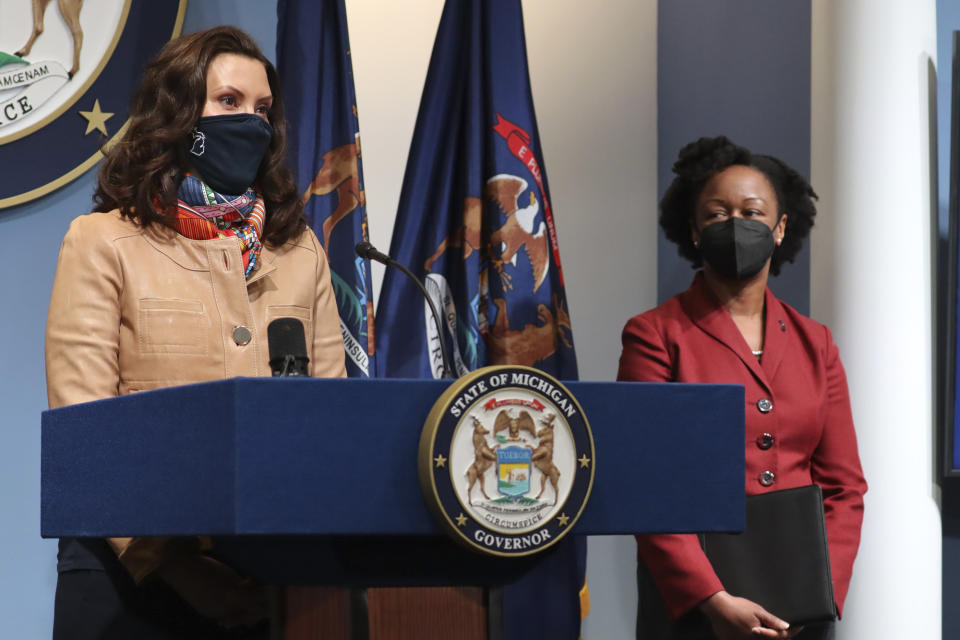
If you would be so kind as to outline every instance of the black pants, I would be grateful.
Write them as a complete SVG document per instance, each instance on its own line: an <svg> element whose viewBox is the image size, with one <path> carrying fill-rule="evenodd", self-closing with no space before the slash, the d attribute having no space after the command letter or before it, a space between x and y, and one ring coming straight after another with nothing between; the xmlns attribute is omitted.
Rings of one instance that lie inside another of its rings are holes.
<svg viewBox="0 0 960 640"><path fill-rule="evenodd" d="M78 570L62 572L58 576L55 604L53 640L267 640L270 632L266 623L253 628L229 631L196 613L167 586L159 582L137 586L118 563L103 570Z"/></svg>
<svg viewBox="0 0 960 640"><path fill-rule="evenodd" d="M708 619L696 609L677 621L671 620L654 581L643 563L638 563L637 578L638 591L637 640L716 640ZM795 639L799 640L833 640L835 636L835 624L830 622L816 625L807 625Z"/></svg>

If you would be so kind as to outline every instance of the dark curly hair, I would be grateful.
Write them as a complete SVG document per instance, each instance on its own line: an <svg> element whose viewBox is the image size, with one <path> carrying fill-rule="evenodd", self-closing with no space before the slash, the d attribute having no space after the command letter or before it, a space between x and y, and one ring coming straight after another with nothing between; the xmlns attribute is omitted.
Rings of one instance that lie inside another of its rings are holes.
<svg viewBox="0 0 960 640"><path fill-rule="evenodd" d="M733 165L744 165L760 171L769 181L775 192L780 213L788 214L785 233L782 243L775 248L771 261L770 272L776 276L784 262L793 262L814 223L816 194L805 178L777 158L754 154L723 136L709 138L702 138L683 147L673 167L676 176L661 201L659 223L668 238L678 246L678 253L689 260L695 268L702 265L702 258L691 237L691 225L694 219L696 203L707 181L718 173Z"/></svg>
<svg viewBox="0 0 960 640"><path fill-rule="evenodd" d="M273 99L268 115L273 131L273 137L258 171L255 186L264 199L267 212L262 239L275 247L299 235L305 226L303 207L295 181L285 162L287 133L283 101L276 70L249 35L234 27L222 26L180 37L168 43L146 67L141 85L132 99L127 131L116 145L108 151L100 169L93 203L100 212L119 208L120 214L145 226L166 220L165 213L175 209L178 188L190 164L187 158L189 135L201 115L206 97L206 74L211 61L220 54L231 53L257 60L264 65Z"/></svg>

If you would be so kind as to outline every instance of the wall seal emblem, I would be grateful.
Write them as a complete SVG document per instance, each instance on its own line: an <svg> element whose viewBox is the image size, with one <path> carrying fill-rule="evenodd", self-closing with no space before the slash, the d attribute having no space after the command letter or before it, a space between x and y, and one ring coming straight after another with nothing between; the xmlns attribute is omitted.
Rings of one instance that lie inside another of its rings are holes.
<svg viewBox="0 0 960 640"><path fill-rule="evenodd" d="M187 0L167 2L137 2L121 0L4 0L3 18L0 22L0 167L0 209L25 203L63 186L95 165L102 157L101 149L108 148L123 135L131 98L142 77L143 68L165 43L181 33Z"/></svg>
<svg viewBox="0 0 960 640"><path fill-rule="evenodd" d="M556 379L534 368L519 366L493 366L479 369L455 381L434 404L421 433L418 461L421 486L429 509L452 538L474 550L495 556L514 557L530 555L552 546L571 530L584 509L592 487L596 464L592 433L582 409L571 393Z"/></svg>

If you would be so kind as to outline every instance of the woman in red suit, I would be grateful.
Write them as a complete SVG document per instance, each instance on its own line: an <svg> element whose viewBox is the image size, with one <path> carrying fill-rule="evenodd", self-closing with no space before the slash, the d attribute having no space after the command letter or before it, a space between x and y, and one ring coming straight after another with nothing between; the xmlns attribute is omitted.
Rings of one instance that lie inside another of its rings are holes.
<svg viewBox="0 0 960 640"><path fill-rule="evenodd" d="M630 320L624 330L618 379L631 381L733 383L745 386L746 414L746 493L750 495L816 483L822 487L834 591L838 611L842 611L858 546L866 486L859 459L844 371L829 330L778 300L767 287L768 276L796 256L813 223L815 194L805 179L774 157L754 155L723 137L701 139L683 148L673 169L676 176L660 204L660 225L682 255L701 268L687 291ZM694 535L639 535L640 585L639 638L832 638L832 625L796 629L754 602L726 593Z"/></svg>

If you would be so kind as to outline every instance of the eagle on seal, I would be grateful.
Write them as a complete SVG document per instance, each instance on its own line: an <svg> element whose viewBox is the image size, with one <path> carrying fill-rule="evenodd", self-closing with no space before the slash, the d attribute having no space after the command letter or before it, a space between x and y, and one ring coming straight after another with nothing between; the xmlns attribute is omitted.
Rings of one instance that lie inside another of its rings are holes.
<svg viewBox="0 0 960 640"><path fill-rule="evenodd" d="M515 418L511 416L507 410L501 410L497 416L494 423L494 435L507 428L509 434L509 440L514 441L520 440L520 431L527 431L532 437L536 437L536 427L533 419L527 411L520 411L520 415Z"/></svg>

